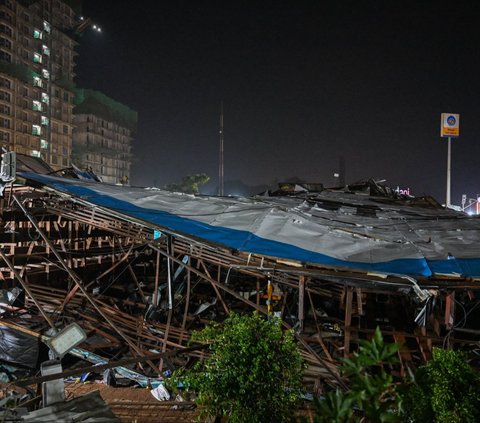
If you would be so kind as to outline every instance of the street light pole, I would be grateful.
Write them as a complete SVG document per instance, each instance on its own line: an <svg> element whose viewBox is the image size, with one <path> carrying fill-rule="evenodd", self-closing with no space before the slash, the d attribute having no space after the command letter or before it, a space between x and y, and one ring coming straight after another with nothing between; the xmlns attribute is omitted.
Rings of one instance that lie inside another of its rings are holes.
<svg viewBox="0 0 480 423"><path fill-rule="evenodd" d="M446 202L445 204L448 208L451 204L451 137L448 137L448 142L447 163L447 171L446 192Z"/></svg>

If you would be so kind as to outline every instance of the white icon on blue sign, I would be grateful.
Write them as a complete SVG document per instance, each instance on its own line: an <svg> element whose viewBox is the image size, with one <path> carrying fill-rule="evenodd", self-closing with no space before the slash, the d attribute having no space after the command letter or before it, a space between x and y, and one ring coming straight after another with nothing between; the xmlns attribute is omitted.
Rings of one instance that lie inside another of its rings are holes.
<svg viewBox="0 0 480 423"><path fill-rule="evenodd" d="M456 122L456 120L455 116L451 115L449 116L448 116L447 120L447 124L450 126L455 126Z"/></svg>

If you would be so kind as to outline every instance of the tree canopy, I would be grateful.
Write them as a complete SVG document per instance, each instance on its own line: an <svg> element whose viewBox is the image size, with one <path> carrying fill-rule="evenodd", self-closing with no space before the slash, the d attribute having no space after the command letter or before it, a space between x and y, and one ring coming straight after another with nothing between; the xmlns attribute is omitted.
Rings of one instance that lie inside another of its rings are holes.
<svg viewBox="0 0 480 423"><path fill-rule="evenodd" d="M290 421L294 413L302 391L302 379L304 364L292 331L283 331L280 319L275 318L268 320L256 313L244 316L232 313L222 325L211 324L193 336L195 340L208 343L211 354L205 360L197 362L193 368L180 373L179 377L188 388L197 394L197 403L203 406L204 412L207 416L227 416L230 423L280 423Z"/></svg>
<svg viewBox="0 0 480 423"><path fill-rule="evenodd" d="M186 193L191 194L199 194L199 186L206 184L210 178L206 174L202 173L203 174L199 174L189 175L185 176L180 184L170 184L164 187L166 190Z"/></svg>

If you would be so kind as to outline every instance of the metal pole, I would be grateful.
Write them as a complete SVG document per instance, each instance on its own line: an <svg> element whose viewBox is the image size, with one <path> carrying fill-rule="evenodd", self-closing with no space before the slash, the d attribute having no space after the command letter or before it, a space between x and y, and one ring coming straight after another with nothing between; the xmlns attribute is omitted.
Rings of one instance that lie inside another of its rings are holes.
<svg viewBox="0 0 480 423"><path fill-rule="evenodd" d="M223 100L221 103L220 126L220 132L219 130L220 135L219 146L219 179L218 183L219 183L218 193L219 197L224 195L224 145L223 122Z"/></svg>
<svg viewBox="0 0 480 423"><path fill-rule="evenodd" d="M172 285L172 263L170 257L172 256L173 252L173 241L171 236L167 236L167 251L168 255L167 260L167 271L168 293L168 310L172 310L173 306Z"/></svg>
<svg viewBox="0 0 480 423"><path fill-rule="evenodd" d="M448 208L451 204L451 137L448 137L448 143L447 164L447 173L446 194L446 202L445 204Z"/></svg>

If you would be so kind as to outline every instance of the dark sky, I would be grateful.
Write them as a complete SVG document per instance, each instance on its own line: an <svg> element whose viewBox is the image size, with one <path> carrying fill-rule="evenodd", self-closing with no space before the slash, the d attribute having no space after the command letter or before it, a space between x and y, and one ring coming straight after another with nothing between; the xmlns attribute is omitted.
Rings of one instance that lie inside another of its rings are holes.
<svg viewBox="0 0 480 423"><path fill-rule="evenodd" d="M452 199L457 205L463 192L474 198L480 191L478 172L480 155L480 17L474 1L463 2L389 1L223 1L162 1L84 0L84 14L101 24L104 33L85 32L78 50L77 85L99 90L139 112L138 129L133 147L136 158L131 179L132 184L162 186L179 180L187 174L203 172L211 176L210 190L215 190L218 171L218 139L220 103L224 101L225 125L225 181L241 180L248 185L269 184L292 177L332 184L340 155L345 158L347 183L372 177L385 179L390 186L409 187L414 194L430 194L444 202L445 196L447 142L439 137L440 113L445 112L461 113L461 138L453 142L452 175Z"/></svg>

